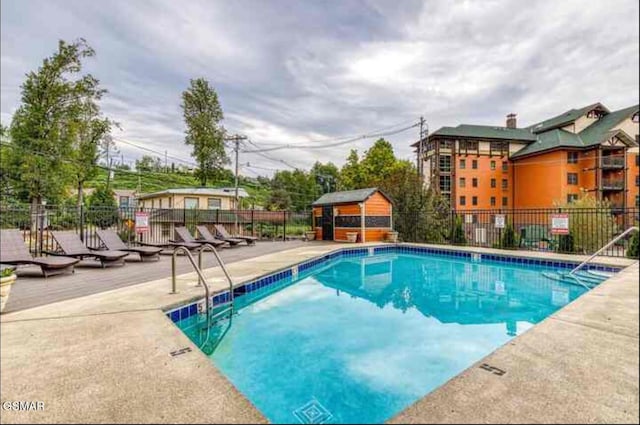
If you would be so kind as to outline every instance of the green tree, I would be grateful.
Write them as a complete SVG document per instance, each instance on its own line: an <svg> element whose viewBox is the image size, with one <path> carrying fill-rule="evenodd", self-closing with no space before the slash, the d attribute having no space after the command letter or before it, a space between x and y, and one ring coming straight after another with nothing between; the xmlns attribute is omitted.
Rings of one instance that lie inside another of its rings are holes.
<svg viewBox="0 0 640 425"><path fill-rule="evenodd" d="M135 167L137 171L144 172L160 172L162 168L161 158L148 155L143 155L140 159L135 161Z"/></svg>
<svg viewBox="0 0 640 425"><path fill-rule="evenodd" d="M366 178L363 167L361 166L357 150L352 149L347 159L347 161L340 171L338 186L339 190L351 190L365 187L367 178Z"/></svg>
<svg viewBox="0 0 640 425"><path fill-rule="evenodd" d="M318 187L318 194L322 194L336 191L340 173L339 169L331 162L324 164L318 161L315 162L310 172Z"/></svg>
<svg viewBox="0 0 640 425"><path fill-rule="evenodd" d="M79 94L76 103L72 109L69 125L74 135L73 149L69 168L78 192L76 205L79 209L83 202L83 188L85 183L95 177L98 171L97 166L99 155L100 142L105 139L110 140L108 137L112 124L111 120L101 115L100 109L97 103L106 91L98 87L98 80L92 78Z"/></svg>
<svg viewBox="0 0 640 425"><path fill-rule="evenodd" d="M110 189L105 186L100 186L89 195L87 200L88 206L87 218L90 223L92 223L101 228L107 228L117 223L118 219L118 211L117 202L115 198L115 193Z"/></svg>
<svg viewBox="0 0 640 425"><path fill-rule="evenodd" d="M268 203L268 207L273 210L280 209L291 209L295 211L301 211L308 210L311 204L318 196L319 192L313 175L302 170L297 169L293 171L284 170L276 172L271 182L271 187L273 194ZM288 199L288 208L282 208L285 204L285 199ZM286 192L287 197L283 196Z"/></svg>
<svg viewBox="0 0 640 425"><path fill-rule="evenodd" d="M204 187L208 181L217 178L228 160L224 147L224 129L220 126L220 122L223 118L223 113L215 91L203 77L190 81L190 87L182 93L182 101L181 105L186 126L186 132L185 143L193 147L192 155L196 160L199 166L196 175Z"/></svg>
<svg viewBox="0 0 640 425"><path fill-rule="evenodd" d="M399 166L398 162L393 151L392 145L384 139L378 139L368 151L366 151L361 163L362 171L367 185L374 186L387 179L393 173L395 168Z"/></svg>
<svg viewBox="0 0 640 425"><path fill-rule="evenodd" d="M94 52L82 38L70 44L60 40L57 52L44 60L40 68L27 74L26 80L21 87L21 103L13 116L10 131L12 147L9 151L8 170L12 185L20 198L36 204L46 198L50 201L55 201L61 198L69 180L68 159L73 153L73 144L76 139L76 129L68 124L77 113L78 97L85 93L88 88L95 86L95 79L90 75L81 75L83 59L94 56Z"/></svg>

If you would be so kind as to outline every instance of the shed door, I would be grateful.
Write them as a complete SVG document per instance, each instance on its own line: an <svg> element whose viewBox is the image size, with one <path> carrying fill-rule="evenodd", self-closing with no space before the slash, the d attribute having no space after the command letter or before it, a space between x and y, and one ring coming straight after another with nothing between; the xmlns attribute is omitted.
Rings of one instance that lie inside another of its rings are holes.
<svg viewBox="0 0 640 425"><path fill-rule="evenodd" d="M333 206L323 206L322 215L322 232L323 240L333 240Z"/></svg>

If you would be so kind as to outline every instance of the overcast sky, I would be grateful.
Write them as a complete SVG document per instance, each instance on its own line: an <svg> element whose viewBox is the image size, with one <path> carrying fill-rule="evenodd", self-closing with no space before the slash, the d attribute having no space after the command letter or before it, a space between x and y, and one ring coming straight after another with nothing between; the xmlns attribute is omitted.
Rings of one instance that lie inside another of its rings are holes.
<svg viewBox="0 0 640 425"><path fill-rule="evenodd" d="M205 77L217 90L225 116L224 125L230 131L247 135L259 147L281 144L323 145L322 140L358 135L385 127L402 128L424 115L431 130L463 123L504 125L506 113L517 112L519 125L527 125L569 109L600 101L613 110L638 103L639 79L639 4L638 0L576 1L407 1L388 0L336 1L211 1L139 0L133 1L1 0L1 120L6 126L20 101L20 86L26 73L55 51L58 39L71 40L83 36L98 54L87 61L87 70L99 78L109 92L102 102L104 112L123 126L114 136L189 160L189 149L185 146L179 96L192 78ZM364 152L374 140L362 140L348 145L319 150L286 149L269 153L293 166L308 167L317 159L342 164L352 146ZM284 163L243 152L241 162L258 168L242 167L243 175L272 174L268 169L288 169ZM399 157L414 159L409 144L417 139L417 128L388 137ZM131 161L145 153L140 150L120 143L125 161Z"/></svg>

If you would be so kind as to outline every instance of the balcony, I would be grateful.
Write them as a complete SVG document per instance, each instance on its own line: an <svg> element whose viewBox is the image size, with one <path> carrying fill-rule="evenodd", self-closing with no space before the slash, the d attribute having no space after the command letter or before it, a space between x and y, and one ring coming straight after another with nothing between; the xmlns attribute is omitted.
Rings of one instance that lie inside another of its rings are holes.
<svg viewBox="0 0 640 425"><path fill-rule="evenodd" d="M624 180L621 178L603 178L601 184L601 190L606 191L620 191L624 190Z"/></svg>
<svg viewBox="0 0 640 425"><path fill-rule="evenodd" d="M621 169L625 167L625 158L620 156L609 156L601 158L601 168L606 169Z"/></svg>

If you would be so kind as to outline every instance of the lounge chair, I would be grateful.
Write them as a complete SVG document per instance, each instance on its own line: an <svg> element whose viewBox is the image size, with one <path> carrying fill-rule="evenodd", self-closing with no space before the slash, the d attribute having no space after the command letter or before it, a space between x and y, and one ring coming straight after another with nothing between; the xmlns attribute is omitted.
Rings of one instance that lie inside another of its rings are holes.
<svg viewBox="0 0 640 425"><path fill-rule="evenodd" d="M42 272L45 278L57 274L68 272L74 272L74 265L80 261L79 259L60 256L40 257L32 257L18 229L7 229L1 231L0 238L0 263L12 265L22 265L27 264L40 266Z"/></svg>
<svg viewBox="0 0 640 425"><path fill-rule="evenodd" d="M230 246L234 246L242 242L242 240L233 238L223 239L216 235L215 236L211 233L206 225L200 225L196 226L198 233L201 236L197 239L200 240L209 242L212 241L216 241L224 243L228 243Z"/></svg>
<svg viewBox="0 0 640 425"><path fill-rule="evenodd" d="M80 259L89 258L94 258L100 261L103 268L108 264L124 264L124 258L130 253L121 251L99 250L87 248L74 231L52 231L51 233L63 254L63 255ZM51 252L52 255L60 255L56 252Z"/></svg>
<svg viewBox="0 0 640 425"><path fill-rule="evenodd" d="M519 246L531 249L539 249L541 243L546 243L549 249L554 250L556 245L556 240L549 234L549 230L546 226L538 225L529 225L521 227L520 231L520 241Z"/></svg>
<svg viewBox="0 0 640 425"><path fill-rule="evenodd" d="M182 226L174 229L178 239L182 242L192 243L196 243L200 245L210 244L217 248L221 247L226 244L226 242L218 239L213 238L201 239L195 239L186 227Z"/></svg>
<svg viewBox="0 0 640 425"><path fill-rule="evenodd" d="M160 247L143 246L137 247L128 247L121 239L115 231L111 230L97 230L97 236L108 250L116 250L126 252L135 253L139 255L141 261L145 261L145 259L155 259L159 260L159 253L164 249Z"/></svg>
<svg viewBox="0 0 640 425"><path fill-rule="evenodd" d="M245 241L248 245L253 245L258 238L252 236L234 235L229 234L225 228L221 225L215 225L217 236L223 240L236 239L240 239L241 241Z"/></svg>

